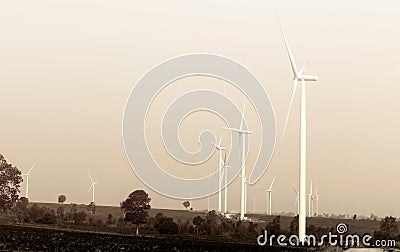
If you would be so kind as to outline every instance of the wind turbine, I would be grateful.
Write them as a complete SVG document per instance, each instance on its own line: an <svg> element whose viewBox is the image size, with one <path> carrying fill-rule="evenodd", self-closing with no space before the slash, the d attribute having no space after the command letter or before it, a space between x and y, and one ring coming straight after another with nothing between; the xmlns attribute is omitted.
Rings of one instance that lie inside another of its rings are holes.
<svg viewBox="0 0 400 252"><path fill-rule="evenodd" d="M92 202L95 202L95 186L98 182L97 181L95 182L89 173L90 181L91 181L91 185L88 191L90 191L92 188Z"/></svg>
<svg viewBox="0 0 400 252"><path fill-rule="evenodd" d="M295 203L297 210L297 214L299 214L299 193L293 186L292 188L296 194L296 199Z"/></svg>
<svg viewBox="0 0 400 252"><path fill-rule="evenodd" d="M306 138L306 123L306 87L305 85L306 81L318 81L318 76L305 75L303 72L307 65L302 68L298 70L293 56L290 48L286 39L282 26L281 27L282 33L293 73L293 78L294 82L293 87L289 108L284 127L283 134L282 143L284 138L290 112L294 97L299 81L301 81L301 108L300 131L300 152L299 183L299 200L300 204L299 211L299 240L304 242L306 233Z"/></svg>
<svg viewBox="0 0 400 252"><path fill-rule="evenodd" d="M308 204L309 202L308 211L308 217L312 217L313 215L313 203L312 205L313 201L312 188L312 181L311 179L310 192L308 195Z"/></svg>
<svg viewBox="0 0 400 252"><path fill-rule="evenodd" d="M272 215L272 187L275 180L275 177L274 177L268 190L267 189L268 195L268 197L269 201L268 199L269 204L268 209L268 214L271 215Z"/></svg>
<svg viewBox="0 0 400 252"><path fill-rule="evenodd" d="M242 116L239 130L236 128L231 128L223 127L226 129L230 130L231 132L235 132L239 134L239 143L241 148L242 146L241 157L241 203L240 216L240 220L244 219L245 207L245 180L246 176L245 167L246 158L245 154L246 152L245 139L245 135L247 135L251 134L251 131L243 129L244 119L245 104L243 105Z"/></svg>
<svg viewBox="0 0 400 252"><path fill-rule="evenodd" d="M26 174L21 174L21 176L26 176L26 186L25 191L26 189L25 194L25 198L28 198L29 200L29 176L32 170L36 165L36 163L35 163Z"/></svg>
<svg viewBox="0 0 400 252"><path fill-rule="evenodd" d="M316 202L316 214L318 217L319 213L319 197L317 187L316 188L316 192L315 196Z"/></svg>
<svg viewBox="0 0 400 252"><path fill-rule="evenodd" d="M218 200L218 211L220 212L222 211L221 206L222 197L221 194L222 194L221 190L221 186L222 180L221 171L223 167L222 153L223 150L226 150L226 148L221 146L222 135L219 140L218 144L213 143L213 144L218 152L219 152L219 165L218 169L219 177L219 183Z"/></svg>
<svg viewBox="0 0 400 252"><path fill-rule="evenodd" d="M221 177L225 177L225 181L224 198L224 212L227 213L227 196L228 184L227 175L227 171L230 166L227 166L226 163L226 153L225 151L225 155L222 166L223 168L223 176Z"/></svg>

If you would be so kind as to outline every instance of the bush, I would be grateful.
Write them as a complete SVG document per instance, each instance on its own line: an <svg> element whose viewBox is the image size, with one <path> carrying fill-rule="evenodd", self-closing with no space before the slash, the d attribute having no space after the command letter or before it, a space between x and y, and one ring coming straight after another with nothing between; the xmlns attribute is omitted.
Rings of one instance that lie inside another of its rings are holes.
<svg viewBox="0 0 400 252"><path fill-rule="evenodd" d="M174 222L169 220L163 222L159 225L158 232L161 234L177 234L179 229L178 225Z"/></svg>

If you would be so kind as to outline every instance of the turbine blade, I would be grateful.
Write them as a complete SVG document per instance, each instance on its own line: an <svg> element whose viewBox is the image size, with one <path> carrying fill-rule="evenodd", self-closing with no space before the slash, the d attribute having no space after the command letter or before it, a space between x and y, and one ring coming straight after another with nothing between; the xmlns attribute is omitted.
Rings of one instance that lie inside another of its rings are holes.
<svg viewBox="0 0 400 252"><path fill-rule="evenodd" d="M244 117L245 107L245 100L243 104L242 115L240 127L240 130L243 130Z"/></svg>
<svg viewBox="0 0 400 252"><path fill-rule="evenodd" d="M312 181L311 179L310 192L310 196L312 196Z"/></svg>
<svg viewBox="0 0 400 252"><path fill-rule="evenodd" d="M225 153L223 161L225 167L227 155L225 151Z"/></svg>
<svg viewBox="0 0 400 252"><path fill-rule="evenodd" d="M89 188L88 192L90 192L91 188L92 190L93 184L91 184L91 186Z"/></svg>
<svg viewBox="0 0 400 252"><path fill-rule="evenodd" d="M301 75L305 69L309 64L309 62L307 62L306 65L303 66L299 72Z"/></svg>
<svg viewBox="0 0 400 252"><path fill-rule="evenodd" d="M298 193L296 189L292 186L291 187L296 194Z"/></svg>
<svg viewBox="0 0 400 252"><path fill-rule="evenodd" d="M94 181L93 180L90 174L89 175L90 178L92 185Z"/></svg>
<svg viewBox="0 0 400 252"><path fill-rule="evenodd" d="M36 165L38 163L35 163L30 169L27 174L28 176L32 170Z"/></svg>
<svg viewBox="0 0 400 252"><path fill-rule="evenodd" d="M297 78L297 67L293 56L290 48L287 41L284 31L282 26L281 25L281 29L285 44L290 61L293 73L295 78Z"/></svg>
<svg viewBox="0 0 400 252"><path fill-rule="evenodd" d="M269 188L269 190L272 190L272 187L275 180L275 177L274 177Z"/></svg>
<svg viewBox="0 0 400 252"><path fill-rule="evenodd" d="M221 145L222 136L221 134L218 144L219 148Z"/></svg>
<svg viewBox="0 0 400 252"><path fill-rule="evenodd" d="M298 80L294 80L294 82L292 92L291 98L287 114L284 126L283 133L280 146L279 149L280 149L279 156L282 148L282 147L287 126L290 114L290 113L294 98L297 88L298 84Z"/></svg>

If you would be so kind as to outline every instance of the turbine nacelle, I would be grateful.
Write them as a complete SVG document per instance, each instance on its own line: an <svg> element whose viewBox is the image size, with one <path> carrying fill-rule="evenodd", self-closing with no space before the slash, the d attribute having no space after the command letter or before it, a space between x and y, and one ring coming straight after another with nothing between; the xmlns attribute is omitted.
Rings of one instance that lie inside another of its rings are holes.
<svg viewBox="0 0 400 252"><path fill-rule="evenodd" d="M293 80L302 81L316 81L318 80L318 76L306 75L299 75L298 73L297 77L293 77Z"/></svg>

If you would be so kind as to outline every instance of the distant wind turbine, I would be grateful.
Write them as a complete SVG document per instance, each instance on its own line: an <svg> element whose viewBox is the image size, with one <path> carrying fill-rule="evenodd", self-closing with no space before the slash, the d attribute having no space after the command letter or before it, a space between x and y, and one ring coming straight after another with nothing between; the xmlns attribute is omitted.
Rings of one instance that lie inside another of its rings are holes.
<svg viewBox="0 0 400 252"><path fill-rule="evenodd" d="M226 213L228 212L227 207L227 201L228 193L227 195L228 190L228 186L227 173L229 167L230 169L230 166L227 166L226 163L226 153L225 151L225 155L222 166L223 168L223 176L221 177L225 177L225 181L224 198L224 212Z"/></svg>
<svg viewBox="0 0 400 252"><path fill-rule="evenodd" d="M268 208L268 214L271 215L272 215L272 187L274 183L275 179L275 177L274 177L268 190L267 189L268 195L268 200L269 198L268 203L269 203Z"/></svg>
<svg viewBox="0 0 400 252"><path fill-rule="evenodd" d="M213 144L218 152L219 152L219 161L218 172L219 176L218 183L219 181L218 199L218 211L220 212L222 211L221 206L222 197L221 194L221 184L222 180L221 171L223 167L222 152L224 150L226 150L226 148L221 146L222 135L219 140L218 144L213 143Z"/></svg>
<svg viewBox="0 0 400 252"><path fill-rule="evenodd" d="M296 198L295 203L297 211L297 216L299 213L299 193L293 186L292 188L294 191L296 195Z"/></svg>
<svg viewBox="0 0 400 252"><path fill-rule="evenodd" d="M290 48L286 39L282 26L281 27L282 33L286 47L287 52L290 60L291 66L293 73L293 81L294 79L292 94L286 119L284 127L282 141L281 145L282 145L286 129L291 108L296 90L298 85L298 81L301 81L301 97L300 140L300 152L299 183L299 201L300 205L299 212L299 234L298 236L300 241L304 241L306 237L306 155L307 157L306 149L307 145L306 144L306 110L306 81L318 81L318 76L305 75L303 72L307 65L302 68L298 70L293 56Z"/></svg>
<svg viewBox="0 0 400 252"><path fill-rule="evenodd" d="M316 205L316 215L319 216L319 197L317 187L316 188L316 192L315 196L316 202L315 201Z"/></svg>
<svg viewBox="0 0 400 252"><path fill-rule="evenodd" d="M308 195L309 206L307 207L309 208L308 211L308 217L312 217L313 215L313 206L314 200L312 192L313 188L312 181L311 179L310 189L310 193Z"/></svg>
<svg viewBox="0 0 400 252"><path fill-rule="evenodd" d="M21 176L25 176L26 178L26 183L25 194L25 198L28 198L29 200L29 176L32 170L36 165L36 163L35 163L26 174L21 174Z"/></svg>
<svg viewBox="0 0 400 252"><path fill-rule="evenodd" d="M88 191L90 191L92 188L92 202L95 202L95 186L98 182L97 181L95 182L89 173L90 182L91 180L91 185Z"/></svg>
<svg viewBox="0 0 400 252"><path fill-rule="evenodd" d="M247 130L244 129L244 120L245 104L243 105L242 116L239 130L236 128L229 128L223 127L226 129L230 130L231 132L235 132L239 134L239 143L241 148L242 146L241 157L241 202L240 217L241 221L244 217L245 209L245 183L246 173L245 169L246 155L245 136L251 134L251 131Z"/></svg>

